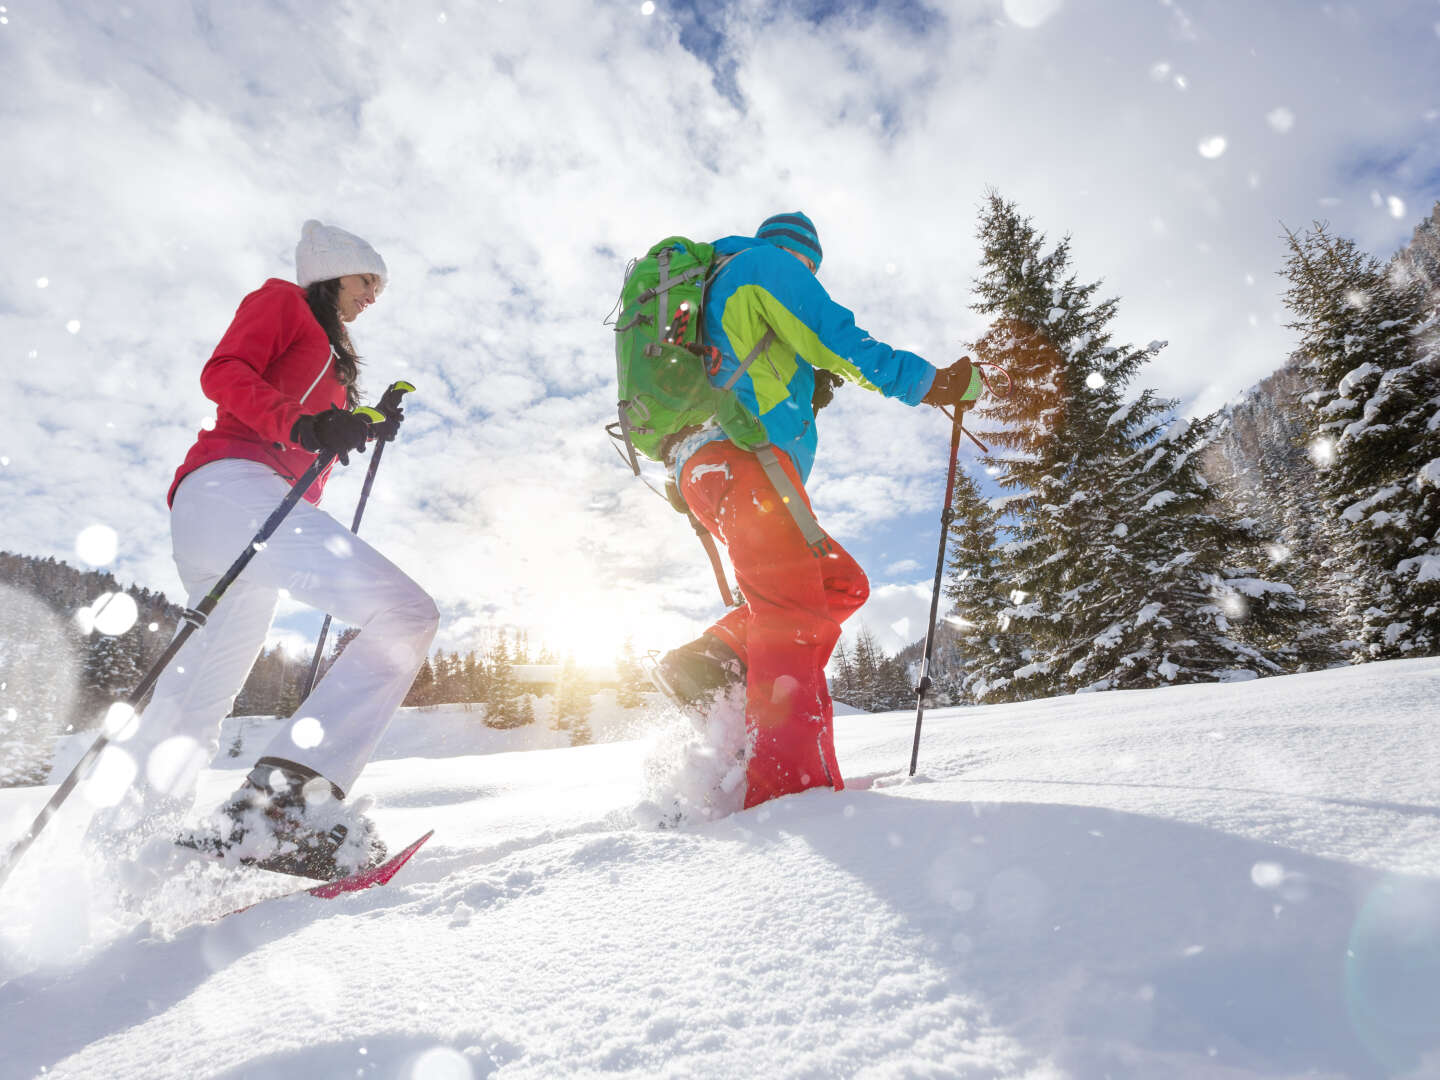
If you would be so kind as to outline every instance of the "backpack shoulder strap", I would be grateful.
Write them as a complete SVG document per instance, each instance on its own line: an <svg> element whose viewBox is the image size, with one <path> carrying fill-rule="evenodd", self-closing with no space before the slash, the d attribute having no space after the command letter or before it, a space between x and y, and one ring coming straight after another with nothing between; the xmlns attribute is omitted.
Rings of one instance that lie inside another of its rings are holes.
<svg viewBox="0 0 1440 1080"><path fill-rule="evenodd" d="M766 332L751 350L723 386L724 390L731 390L738 381L759 356L763 354L777 338L774 329L767 327Z"/></svg>
<svg viewBox="0 0 1440 1080"><path fill-rule="evenodd" d="M767 331L746 356L722 387L725 391L731 390L752 364L773 344L777 337L773 329L767 327ZM719 271L741 252L732 252L717 257L705 281L705 298L708 302L708 289Z"/></svg>

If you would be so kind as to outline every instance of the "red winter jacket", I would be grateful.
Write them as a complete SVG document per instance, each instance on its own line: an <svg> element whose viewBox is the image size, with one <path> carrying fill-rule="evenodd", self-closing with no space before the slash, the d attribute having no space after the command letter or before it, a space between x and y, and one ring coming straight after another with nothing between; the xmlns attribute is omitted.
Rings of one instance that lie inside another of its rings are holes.
<svg viewBox="0 0 1440 1080"><path fill-rule="evenodd" d="M314 461L315 455L290 440L290 431L300 415L325 411L331 406L346 407L346 391L335 373L329 340L307 304L302 287L273 277L243 299L231 324L201 373L201 390L218 405L214 429L201 430L172 482L166 501L171 504L180 480L200 466L225 458L240 458L263 463L293 484ZM329 473L328 467L304 495L311 503L318 503Z"/></svg>

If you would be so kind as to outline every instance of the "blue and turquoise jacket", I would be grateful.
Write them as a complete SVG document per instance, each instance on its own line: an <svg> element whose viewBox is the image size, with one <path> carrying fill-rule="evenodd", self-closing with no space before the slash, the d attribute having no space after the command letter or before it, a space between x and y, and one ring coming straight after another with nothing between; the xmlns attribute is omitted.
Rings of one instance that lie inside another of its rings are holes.
<svg viewBox="0 0 1440 1080"><path fill-rule="evenodd" d="M794 256L769 242L751 237L730 236L714 242L718 255L733 255L711 281L704 311L705 340L719 349L724 360L710 381L723 387L769 330L775 332L771 345L758 355L733 387L743 404L764 423L772 445L788 454L804 482L813 465L817 442L812 398L816 367L833 372L846 380L918 406L934 380L935 368L919 355L887 346L856 326L853 313L833 300L811 272ZM706 442L726 438L718 429L687 442L674 464L677 476L689 455Z"/></svg>

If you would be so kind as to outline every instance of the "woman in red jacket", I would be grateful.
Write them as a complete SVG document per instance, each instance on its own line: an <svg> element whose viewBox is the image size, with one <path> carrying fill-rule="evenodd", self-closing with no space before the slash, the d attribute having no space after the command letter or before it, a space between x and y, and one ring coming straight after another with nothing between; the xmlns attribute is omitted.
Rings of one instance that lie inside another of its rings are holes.
<svg viewBox="0 0 1440 1080"><path fill-rule="evenodd" d="M262 754L240 789L210 821L181 841L231 858L314 877L336 877L382 858L384 851L364 810L345 800L426 655L439 621L434 602L414 581L318 506L328 472L320 476L161 678L133 736L116 745L136 779L120 802L97 815L90 836L134 847L150 835L173 837L178 817L191 806L196 776L218 750L219 723L229 712L266 638L279 597L287 595L362 629ZM400 413L372 432L367 421L349 411L357 402L357 357L345 327L374 302L387 283L386 264L368 243L342 229L307 220L296 250L297 284L272 278L242 300L233 321L200 375L202 390L218 406L214 427L200 431L169 489L174 557L192 607L209 591L320 451L335 451L343 464L372 437L393 437Z"/></svg>

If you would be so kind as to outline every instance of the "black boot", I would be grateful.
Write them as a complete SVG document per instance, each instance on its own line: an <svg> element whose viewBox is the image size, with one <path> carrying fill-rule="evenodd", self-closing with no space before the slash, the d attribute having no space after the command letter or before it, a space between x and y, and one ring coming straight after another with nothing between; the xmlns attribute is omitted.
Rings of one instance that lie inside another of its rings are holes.
<svg viewBox="0 0 1440 1080"><path fill-rule="evenodd" d="M218 828L212 833L182 837L179 842L217 856L260 868L322 880L334 880L383 861L387 851L361 806L347 806L339 789L315 772L296 763L274 758L262 758L215 817Z"/></svg>
<svg viewBox="0 0 1440 1080"><path fill-rule="evenodd" d="M654 672L657 685L679 708L693 719L703 720L712 706L733 688L744 688L747 670L735 652L715 636L704 635L663 655L656 662Z"/></svg>

